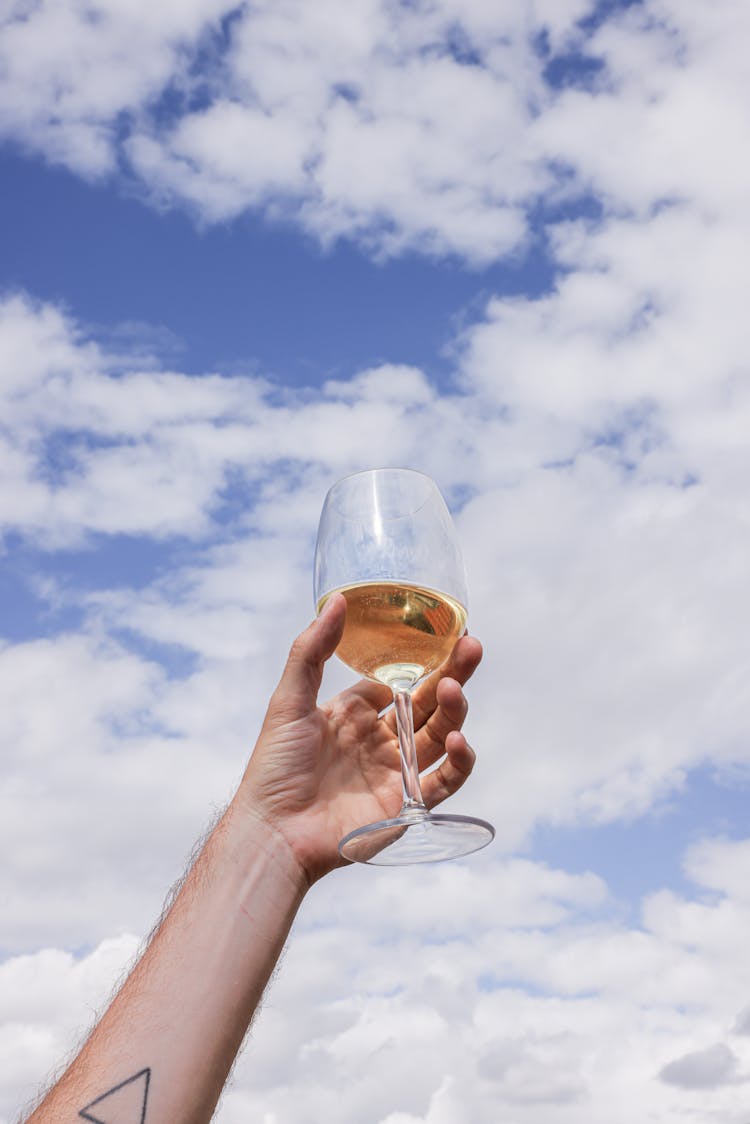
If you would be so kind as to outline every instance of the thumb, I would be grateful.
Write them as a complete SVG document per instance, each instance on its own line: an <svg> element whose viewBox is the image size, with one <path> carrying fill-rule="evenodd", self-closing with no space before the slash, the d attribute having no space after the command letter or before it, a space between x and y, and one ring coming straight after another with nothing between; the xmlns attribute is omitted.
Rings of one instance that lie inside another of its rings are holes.
<svg viewBox="0 0 750 1124"><path fill-rule="evenodd" d="M271 708L276 716L289 720L303 717L315 708L323 674L324 665L334 652L343 634L346 612L346 602L344 596L337 593L329 597L319 615L294 641L279 684L274 693Z"/></svg>

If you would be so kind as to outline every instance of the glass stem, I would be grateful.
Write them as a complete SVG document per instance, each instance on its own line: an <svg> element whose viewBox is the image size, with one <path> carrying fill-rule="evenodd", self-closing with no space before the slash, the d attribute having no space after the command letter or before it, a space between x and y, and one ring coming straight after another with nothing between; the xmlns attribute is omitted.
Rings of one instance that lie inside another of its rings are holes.
<svg viewBox="0 0 750 1124"><path fill-rule="evenodd" d="M413 714L410 687L394 684L392 688L393 692L400 752L404 798L404 806L402 811L426 811L420 787L415 740Z"/></svg>

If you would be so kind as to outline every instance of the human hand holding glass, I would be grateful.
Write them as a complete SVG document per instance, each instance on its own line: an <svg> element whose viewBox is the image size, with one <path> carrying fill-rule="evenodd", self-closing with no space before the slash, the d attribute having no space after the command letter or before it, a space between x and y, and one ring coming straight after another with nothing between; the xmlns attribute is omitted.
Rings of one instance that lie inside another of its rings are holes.
<svg viewBox="0 0 750 1124"><path fill-rule="evenodd" d="M336 483L326 497L319 526L315 563L315 599L318 612L333 593L342 593L347 603L346 625L336 652L343 662L368 678L387 685L393 693L401 757L404 803L398 816L356 829L340 840L339 851L345 859L381 865L401 865L459 857L484 847L494 838L494 828L484 820L466 816L429 813L421 794L410 692L417 683L445 662L465 628L467 595L464 567L454 525L436 483L424 474L408 469L377 469L352 475Z"/></svg>

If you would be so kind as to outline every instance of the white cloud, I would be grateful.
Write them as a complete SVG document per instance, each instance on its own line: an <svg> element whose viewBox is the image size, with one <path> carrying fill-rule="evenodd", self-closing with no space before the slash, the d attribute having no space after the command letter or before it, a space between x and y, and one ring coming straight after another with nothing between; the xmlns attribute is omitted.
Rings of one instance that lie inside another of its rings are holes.
<svg viewBox="0 0 750 1124"><path fill-rule="evenodd" d="M297 485L298 473L265 480L268 466L288 461L301 466L323 465L315 473L342 472L359 463L365 449L378 462L408 459L415 417L432 409L436 396L421 373L410 368L385 366L359 375L352 383L330 382L318 402L302 392L282 400L260 378L207 376L197 378L160 370L129 370L127 357L110 353L84 338L75 324L52 306L37 306L26 297L13 295L0 303L1 322L3 427L0 466L9 484L0 503L0 518L7 529L14 526L51 543L76 542L89 532L145 534L161 539L179 533L203 538L211 525L210 518L234 472L250 497L257 488L267 530L271 521L292 523L293 508L274 505L274 488ZM307 509L307 523L315 519L312 508Z"/></svg>
<svg viewBox="0 0 750 1124"><path fill-rule="evenodd" d="M739 48L748 14L732 0L711 6L654 0L614 12L592 33L579 23L593 6L578 0L503 10L483 0L470 4L397 5L377 0L265 3L237 8L221 0L154 6L101 2L94 11L70 0L63 4L15 5L4 18L1 131L85 176L112 174L123 159L158 204L185 203L207 222L228 219L251 207L296 220L325 243L342 236L355 238L377 256L415 249L426 254L458 254L476 263L487 263L518 248L527 236L527 209L545 193L595 192L610 210L649 216L656 205L687 200L711 223L719 213L742 216L749 174L744 56ZM556 90L544 76L549 57L563 59L580 51L602 66L590 83ZM159 99L169 93L168 114Z"/></svg>
<svg viewBox="0 0 750 1124"><path fill-rule="evenodd" d="M272 393L262 380L212 375L194 379L107 352L60 312L18 296L4 301L0 345L6 351L4 523L40 543L81 543L91 532L144 534L168 543L175 534L191 536L196 546L147 589L99 591L94 597L47 585L45 593L83 606L97 635L115 631L195 653L196 670L149 702L156 720L198 748L217 719L212 700L223 699L226 747L241 745L241 732L259 718L290 638L309 616L309 572L316 518L326 486L337 476L368 463L412 463L435 475L447 490L471 495L458 518L470 574L472 621L488 647L472 710L472 735L481 755L484 782L458 798L466 808L499 823L501 845L517 847L537 820L593 823L640 815L682 785L690 769L707 762L718 768L747 762L745 562L749 548L742 481L747 452L737 413L747 395L739 288L741 253L726 232L707 227L683 207L631 223L616 218L583 236L581 227L565 227L558 242L570 271L548 296L490 301L485 319L467 331L456 360L461 392L441 395L420 370L389 364L314 391ZM698 273L686 273L673 248L689 239ZM226 499L234 505L229 524L220 515Z"/></svg>
<svg viewBox="0 0 750 1124"><path fill-rule="evenodd" d="M729 1083L734 1083L737 1079L737 1057L725 1043L718 1043L703 1050L688 1054L671 1062L659 1074L661 1081L687 1089L709 1089Z"/></svg>
<svg viewBox="0 0 750 1124"><path fill-rule="evenodd" d="M589 5L579 0L501 11L486 2L459 5L450 0L430 6L395 5L376 0L331 0L310 6L296 0L240 7L216 0L199 0L189 5L125 5L109 0L90 10L72 0L62 5L14 6L4 20L1 132L86 177L113 175L124 158L156 203L186 203L208 222L230 218L253 206L294 217L325 243L344 235L358 239L380 256L415 248L434 254L456 253L484 263L513 250L525 237L524 205L550 183L547 156L529 143L537 106L550 100L542 75L544 60L534 43L544 31L555 49L562 48ZM166 118L161 98L166 93L172 105Z"/></svg>
<svg viewBox="0 0 750 1124"><path fill-rule="evenodd" d="M0 893L4 906L0 945L5 951L36 948L55 939L74 949L94 942L113 932L144 930L155 916L168 887L180 872L187 850L215 807L225 801L239 764L223 755L221 742L214 743L210 780L204 779L201 795L194 789L195 747L160 724L154 706L168 686L161 668L113 643L79 635L5 645L0 652L0 740L3 746L0 830L4 860L0 877Z"/></svg>
<svg viewBox="0 0 750 1124"><path fill-rule="evenodd" d="M617 208L625 206L646 213L657 202L692 199L708 218L741 210L750 171L747 142L750 125L742 93L747 81L739 45L749 30L746 6L725 0L707 12L702 4L655 0L646 4L631 5L620 18L606 22L587 46L604 64L603 89L594 98L581 91L568 91L539 119L540 143L546 151L569 164L580 178Z"/></svg>
<svg viewBox="0 0 750 1124"><path fill-rule="evenodd" d="M685 859L685 869L691 880L711 890L730 895L746 903L750 898L750 883L747 876L750 871L750 841L739 841L717 838L703 841L692 846L687 853Z"/></svg>
<svg viewBox="0 0 750 1124"><path fill-rule="evenodd" d="M591 905L587 884L530 863L503 868L487 854L481 862L426 872L375 875L371 872L341 872L310 902L219 1118L230 1123L271 1110L277 1122L360 1119L370 1124L509 1119L535 1124L551 1120L624 1122L652 1111L666 1122L682 1120L687 1108L709 1120L711 1112L735 1122L742 1121L743 1097L734 1080L749 1072L748 1044L730 1036L739 997L749 984L740 946L718 959L708 932L712 911L737 904L732 897L709 907L703 928L691 934L625 926L613 918L592 925L582 917L582 893ZM659 1084L659 1073L680 1057L710 1052L732 1062L699 1087ZM558 879L567 920L542 920L544 898L551 877ZM525 903L517 912L504 908L509 893ZM451 929L451 918L466 913L464 926ZM299 1022L300 1013L315 1009L310 1024ZM371 906L385 894L385 909ZM383 1094L382 1073L390 1074Z"/></svg>
<svg viewBox="0 0 750 1124"><path fill-rule="evenodd" d="M738 1006L750 983L741 944L718 958L709 933L714 912L739 905L730 892L706 908L705 923L693 932L626 925L609 914L610 903L591 893L592 882L528 862L504 865L487 853L481 861L424 871L341 870L306 902L288 950L216 1118L227 1124L251 1118L285 1124L361 1120L365 1124L462 1124L468 1118L490 1124L500 1116L527 1124L598 1122L605 1117L618 1124L652 1113L667 1124L676 1124L689 1114L741 1124L750 1065L750 1044L735 1028ZM52 949L9 959L0 968L1 1021L28 1052L28 1061L5 1076L4 1105L17 1104L71 1034L80 1033L137 947L136 938L124 935L76 958ZM595 925L582 914L582 903L605 913ZM565 916L547 914L550 890ZM469 910L462 929L449 924L462 910ZM396 903L399 899L413 912L403 918ZM678 910L691 906L688 897L674 901Z"/></svg>
<svg viewBox="0 0 750 1124"><path fill-rule="evenodd" d="M583 4L536 4L513 24L490 3L392 4L257 4L238 15L208 83L208 103L163 120L152 102L171 80L188 92L194 47L226 5L102 6L98 24L73 4L12 9L1 123L5 133L89 176L129 154L148 191L215 219L258 205L292 216L324 240L351 234L382 256L409 247L487 262L520 241L528 198L549 187L551 158L565 166L568 191L594 190L603 215L548 227L551 251L562 272L544 296L492 299L455 349L456 391L440 392L423 371L392 363L304 392L274 392L259 378L184 375L123 346L119 354L87 335L67 312L16 294L0 301L0 527L32 548L87 547L100 535L146 536L164 551L157 576L137 591L49 578L34 588L54 606L78 610L78 629L0 649L0 735L3 747L3 945L6 951L103 944L87 955L52 949L6 959L1 971L0 1114L9 1112L69 1041L136 942L119 934L145 931L200 826L238 776L290 639L311 614L311 547L323 492L335 476L370 463L414 463L464 501L457 518L470 573L471 620L488 650L471 695L470 734L480 754L476 775L453 805L496 822L499 842L471 863L426 873L344 871L315 890L219 1116L222 1121L460 1124L509 1119L524 1124L707 1120L744 1124L750 1059L747 1030L748 841L710 836L688 848L683 865L692 889L657 888L630 924L600 879L506 858L540 822L593 825L638 817L674 798L694 768L748 770L748 381L745 12L738 4L648 2L606 22L588 45L606 64L590 88L551 92L529 38L546 27L557 52L574 47ZM448 28L482 64L466 65L444 49ZM125 150L119 149L111 125L123 110L133 115ZM192 657L177 675L163 649ZM328 684L348 683L348 672L331 667Z"/></svg>
<svg viewBox="0 0 750 1124"><path fill-rule="evenodd" d="M113 174L124 160L157 204L186 204L204 221L219 221L254 207L295 220L325 243L350 236L380 257L415 249L426 254L457 254L481 265L516 250L526 239L528 208L544 194L594 192L611 212L651 216L654 206L687 201L710 223L720 214L742 217L750 169L742 40L748 14L732 0L711 6L654 0L615 11L592 33L579 23L593 6L578 0L503 10L483 0L470 4L399 5L377 0L263 3L238 8L220 0L154 7L105 1L91 11L71 0L63 4L16 5L4 18L1 132L86 176ZM581 51L602 67L591 81L558 90L545 79L546 63ZM159 100L169 94L168 113Z"/></svg>
<svg viewBox="0 0 750 1124"><path fill-rule="evenodd" d="M66 164L87 177L96 177L112 170L115 162L116 128L119 115L136 110L182 74L185 49L195 50L199 38L229 9L226 3L209 0L154 5L111 0L92 6L76 1L60 4L43 0L33 5L18 0L7 9L2 21L2 86L0 130L53 162Z"/></svg>
<svg viewBox="0 0 750 1124"><path fill-rule="evenodd" d="M45 1079L89 1030L94 1013L102 1008L109 998L115 983L137 953L138 940L130 934L114 939L105 940L86 956L76 958L70 953L51 948L32 954L9 959L0 965L0 1056L4 1060L0 1070L0 1120L9 1123L14 1106L18 1111L36 1096Z"/></svg>
<svg viewBox="0 0 750 1124"><path fill-rule="evenodd" d="M417 878L390 871L372 891L371 872L345 872L318 888L220 1113L226 1124L271 1113L279 1124L325 1119L429 1121L495 1120L498 1109L525 1124L574 1121L599 1120L622 1104L624 1121L657 1109L667 1123L684 1118L686 1103L740 1124L739 1083L750 1070L741 1013L746 1009L747 843L711 838L687 851L684 869L699 885L693 898L666 888L645 899L640 926L625 927L599 879L501 859L540 820L592 823L639 815L680 784L694 764L747 763L745 571L747 553L742 488L726 467L745 463L740 432L720 451L696 422L699 410L731 433L731 412L744 389L737 372L742 338L728 339L713 376L703 359L687 370L683 396L673 379L651 383L658 426L629 414L621 385L588 369L577 410L518 381L501 390L480 365L482 356L522 368L539 346L538 315L545 316L559 361L572 363L581 337L594 336L603 358L626 366L633 339L616 328L628 301L595 317L563 284L542 302L494 302L460 353L463 392L440 396L419 370L386 366L306 394L269 395L261 382L135 368L85 337L61 312L17 297L4 302L0 347L7 346L4 422L16 479L38 494L37 505L6 509L5 524L42 543L77 542L91 529L125 531L134 512L139 533L169 538L170 527L190 528L195 548L143 590L46 589L85 611L81 632L3 649L4 801L4 940L8 949L80 945L147 928L211 805L220 806L240 770L290 638L310 615L309 568L317 510L330 478L386 455L429 469L450 488L475 490L457 518L469 561L473 617L488 649L472 698L471 733L481 755L476 778L453 806L493 819L500 835L494 853ZM70 1034L51 1012L36 1021L7 1016L5 1105L18 1103ZM136 638L188 649L197 661L182 677L168 678ZM172 509L141 465L184 484L180 523L164 524ZM649 358L680 304L665 302L665 312L641 329L641 354ZM720 1058L730 1062L688 1089L682 1062L693 1055ZM75 465L66 475L45 473L42 452L53 434ZM130 502L112 505L111 457L122 454ZM241 489L230 524L212 521L222 489L230 482ZM624 416L620 444L595 445L597 424ZM611 251L606 268L623 277L626 258ZM644 267L634 267L624 292L636 291ZM694 351L700 354L706 323L696 321ZM55 970L65 980L71 961L57 959ZM16 1065L20 1042L33 1062ZM700 482L676 487L689 470ZM436 1074L434 1056L452 1059ZM543 467L563 453L571 463ZM192 487L195 464L205 479Z"/></svg>

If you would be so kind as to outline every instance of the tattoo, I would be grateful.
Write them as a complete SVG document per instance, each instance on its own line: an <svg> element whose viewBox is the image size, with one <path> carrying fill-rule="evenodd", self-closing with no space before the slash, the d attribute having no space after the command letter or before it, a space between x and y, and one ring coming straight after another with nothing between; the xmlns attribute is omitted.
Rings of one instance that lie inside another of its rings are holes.
<svg viewBox="0 0 750 1124"><path fill-rule="evenodd" d="M144 1124L146 1117L146 1109L151 1072L150 1068L146 1067L100 1096L79 1112L80 1117L94 1124ZM91 1112L96 1108L96 1113Z"/></svg>

